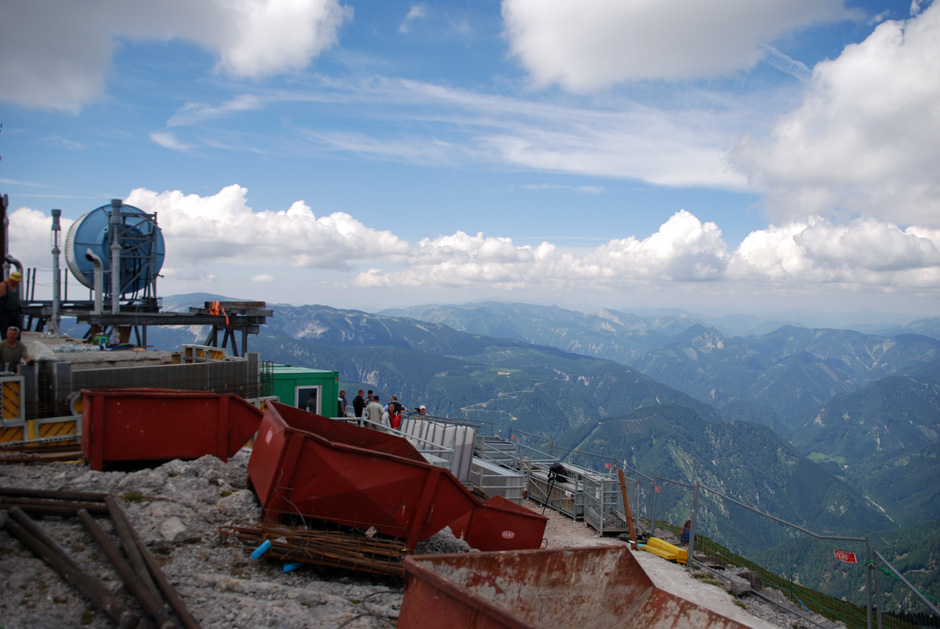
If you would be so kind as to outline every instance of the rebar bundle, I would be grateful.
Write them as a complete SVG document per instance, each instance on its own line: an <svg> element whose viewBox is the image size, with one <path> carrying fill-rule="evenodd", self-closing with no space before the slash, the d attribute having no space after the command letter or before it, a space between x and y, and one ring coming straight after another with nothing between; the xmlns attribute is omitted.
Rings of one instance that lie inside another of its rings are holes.
<svg viewBox="0 0 940 629"><path fill-rule="evenodd" d="M220 528L219 532L225 542L231 544L240 542L249 553L267 540L271 545L264 557L285 561L356 570L369 573L404 578L403 562L407 552L405 544L398 540L376 537L367 537L364 533L353 531L331 531L294 527L245 523L234 523Z"/></svg>

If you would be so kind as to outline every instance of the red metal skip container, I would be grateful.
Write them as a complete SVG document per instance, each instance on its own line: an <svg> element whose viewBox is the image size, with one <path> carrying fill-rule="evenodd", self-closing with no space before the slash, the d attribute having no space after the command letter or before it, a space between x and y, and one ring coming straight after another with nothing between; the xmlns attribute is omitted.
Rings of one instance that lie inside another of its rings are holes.
<svg viewBox="0 0 940 629"><path fill-rule="evenodd" d="M260 410L245 400L232 394L149 388L82 390L82 452L94 470L101 470L104 462L111 461L193 459L210 454L224 461L235 454L257 431L262 415Z"/></svg>
<svg viewBox="0 0 940 629"><path fill-rule="evenodd" d="M652 629L685 629L689 627L717 629L744 629L746 625L657 587L625 546L594 547L439 555L410 556L405 558L406 588L398 623L399 629L534 629L538 627L565 629L608 629L614 627L640 627Z"/></svg>
<svg viewBox="0 0 940 629"><path fill-rule="evenodd" d="M283 514L293 514L365 529L373 526L378 532L404 539L409 549L450 524L456 535L465 537L470 544L482 550L537 548L541 542L547 518L503 500L478 501L448 470L432 466L404 439L374 430L353 426L278 403L267 404L248 467L249 477L263 507L265 522L274 522Z"/></svg>

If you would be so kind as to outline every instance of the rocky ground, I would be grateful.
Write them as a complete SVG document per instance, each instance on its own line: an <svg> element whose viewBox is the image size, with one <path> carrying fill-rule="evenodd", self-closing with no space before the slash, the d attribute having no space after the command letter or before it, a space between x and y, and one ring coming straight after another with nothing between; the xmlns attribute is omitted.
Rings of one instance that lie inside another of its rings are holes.
<svg viewBox="0 0 940 629"><path fill-rule="evenodd" d="M259 522L261 509L253 493L246 489L248 450L242 451L225 464L210 455L195 461L172 461L155 468L129 472L94 472L85 463L0 463L0 486L103 492L119 497L119 503L198 623L204 628L339 628L395 627L403 595L402 581L309 565L285 574L282 562L250 558L245 549L224 544L217 529L234 521ZM78 627L114 627L115 623L6 531L0 531L0 629ZM748 595L737 600L720 588L691 577L684 568L644 552L634 554L661 589L676 589L683 595L752 627L816 627ZM46 517L38 521L45 530L90 573L99 578L144 618L139 626L152 627L83 527L73 518ZM619 540L595 536L593 529L547 510L550 518L545 537L548 548L624 543ZM466 545L441 534L428 548L438 552L458 552ZM114 537L109 518L98 518L102 526Z"/></svg>

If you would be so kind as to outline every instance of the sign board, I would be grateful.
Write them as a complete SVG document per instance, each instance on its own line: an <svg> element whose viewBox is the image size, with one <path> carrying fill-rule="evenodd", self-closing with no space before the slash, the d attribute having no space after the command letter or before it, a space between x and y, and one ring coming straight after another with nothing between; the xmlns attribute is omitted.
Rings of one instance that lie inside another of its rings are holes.
<svg viewBox="0 0 940 629"><path fill-rule="evenodd" d="M835 559L841 561L854 564L857 563L856 554L844 551L834 550Z"/></svg>

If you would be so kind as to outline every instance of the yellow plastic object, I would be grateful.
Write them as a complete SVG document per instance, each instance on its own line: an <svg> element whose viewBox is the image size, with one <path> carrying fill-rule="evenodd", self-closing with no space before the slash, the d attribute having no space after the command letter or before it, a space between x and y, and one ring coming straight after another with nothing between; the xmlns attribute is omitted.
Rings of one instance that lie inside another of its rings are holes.
<svg viewBox="0 0 940 629"><path fill-rule="evenodd" d="M645 550L671 561L676 561L680 563L687 563L688 557L688 549L680 548L661 539L653 537L642 547Z"/></svg>

